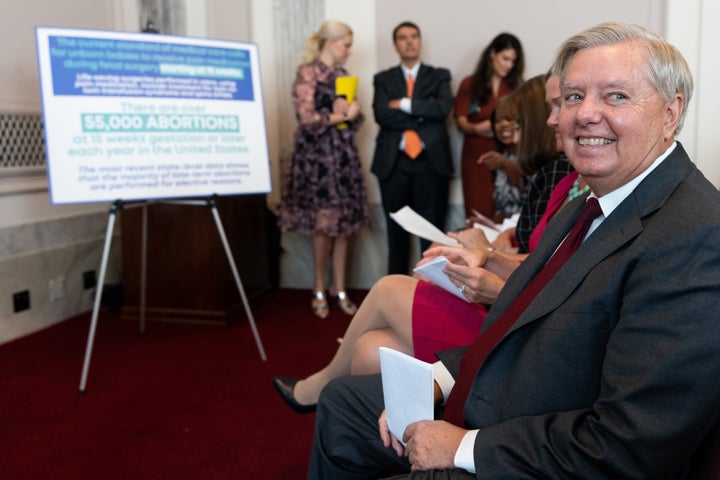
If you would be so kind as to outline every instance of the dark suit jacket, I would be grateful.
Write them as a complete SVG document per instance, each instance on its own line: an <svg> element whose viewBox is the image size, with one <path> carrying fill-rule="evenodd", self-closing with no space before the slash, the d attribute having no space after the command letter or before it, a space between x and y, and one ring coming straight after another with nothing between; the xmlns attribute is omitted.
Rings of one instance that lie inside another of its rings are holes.
<svg viewBox="0 0 720 480"><path fill-rule="evenodd" d="M435 170L441 176L451 176L453 168L446 120L452 108L453 98L450 86L451 75L447 69L433 67L421 64L415 83L412 101L412 113L408 114L398 109L389 109L388 102L393 99L398 99L406 96L406 86L401 67L397 66L378 73L374 78L374 94L373 107L375 118L380 127L376 142L376 146L371 170L381 181L387 178L393 170L398 154L398 149L404 130L411 129L417 131Z"/></svg>
<svg viewBox="0 0 720 480"><path fill-rule="evenodd" d="M475 461L482 478L640 478L684 478L683 468L720 413L720 202L718 190L701 175L679 143L671 155L637 186L636 190L600 225L524 313L487 360L476 377L464 411L469 427L480 429L475 444ZM484 328L493 322L542 266L569 229L584 202L580 198L561 211L549 225L539 246L510 278L487 317ZM461 350L454 350L438 354L453 374L457 374Z"/></svg>

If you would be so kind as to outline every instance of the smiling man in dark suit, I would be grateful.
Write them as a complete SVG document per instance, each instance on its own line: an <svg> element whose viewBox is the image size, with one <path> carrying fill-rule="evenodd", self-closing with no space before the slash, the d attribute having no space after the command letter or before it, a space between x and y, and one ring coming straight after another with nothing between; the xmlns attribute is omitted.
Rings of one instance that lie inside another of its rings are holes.
<svg viewBox="0 0 720 480"><path fill-rule="evenodd" d="M694 86L688 65L677 49L652 32L635 25L608 22L588 29L562 43L553 69L562 81L558 129L567 158L590 186L591 192L570 202L549 223L536 250L513 272L488 314L479 337L470 347L437 353L441 361L435 365L436 402L445 401L442 419L416 422L405 428L402 445L387 429L380 376L339 377L326 386L317 405L316 431L308 478L365 479L405 470L411 479L690 479L693 456L720 417L720 322L718 315L720 288L720 192L699 171L675 137L681 127ZM464 265L449 265L454 277L480 266L486 252ZM590 229L578 234L581 223Z"/></svg>
<svg viewBox="0 0 720 480"><path fill-rule="evenodd" d="M453 98L450 86L451 77L448 70L423 64L420 60L421 34L419 27L411 22L402 22L393 31L393 42L401 61L400 65L378 73L374 79L374 94L373 107L376 121L380 126L371 170L378 178L386 218L389 254L388 273L409 273L409 235L388 215L407 205L443 231L448 204L449 178L453 170L446 120L452 108ZM429 242L421 241L421 249L427 249Z"/></svg>

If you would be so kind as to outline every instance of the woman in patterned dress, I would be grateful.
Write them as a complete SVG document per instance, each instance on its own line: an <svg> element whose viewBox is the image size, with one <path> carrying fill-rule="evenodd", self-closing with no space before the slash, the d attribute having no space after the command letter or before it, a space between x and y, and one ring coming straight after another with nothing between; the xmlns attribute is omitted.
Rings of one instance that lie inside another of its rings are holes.
<svg viewBox="0 0 720 480"><path fill-rule="evenodd" d="M298 68L293 87L293 102L299 124L295 134L295 143L289 172L283 194L279 220L281 231L295 230L313 237L314 290L312 301L313 312L320 318L326 318L329 313L325 284L328 259L332 257L333 281L329 290L330 295L337 296L340 308L347 314L353 315L357 308L345 293L345 280L348 239L368 223L368 210L363 175L355 134L363 119L358 102L354 100L349 102L343 97L336 94L336 78L349 75L343 67L351 52L353 34L349 26L342 22L331 20L322 24L318 31L309 37L303 56L303 62Z"/></svg>

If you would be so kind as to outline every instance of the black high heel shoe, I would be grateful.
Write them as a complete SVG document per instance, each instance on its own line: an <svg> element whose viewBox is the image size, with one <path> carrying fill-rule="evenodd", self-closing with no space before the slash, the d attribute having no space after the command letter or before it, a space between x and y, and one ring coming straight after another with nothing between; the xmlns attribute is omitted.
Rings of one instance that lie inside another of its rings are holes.
<svg viewBox="0 0 720 480"><path fill-rule="evenodd" d="M316 404L311 404L307 405L297 402L294 396L294 390L295 386L299 380L280 376L276 376L272 378L273 385L285 403L296 412L302 414L314 413L316 409Z"/></svg>

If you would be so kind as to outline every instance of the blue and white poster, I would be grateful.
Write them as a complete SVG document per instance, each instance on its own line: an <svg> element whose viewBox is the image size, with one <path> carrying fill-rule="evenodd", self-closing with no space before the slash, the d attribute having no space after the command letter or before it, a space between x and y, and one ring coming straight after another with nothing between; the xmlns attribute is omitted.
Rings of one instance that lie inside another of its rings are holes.
<svg viewBox="0 0 720 480"><path fill-rule="evenodd" d="M149 34L37 27L36 33L51 202L55 204L242 194L269 192L271 188L267 142L257 46L255 44Z"/></svg>

